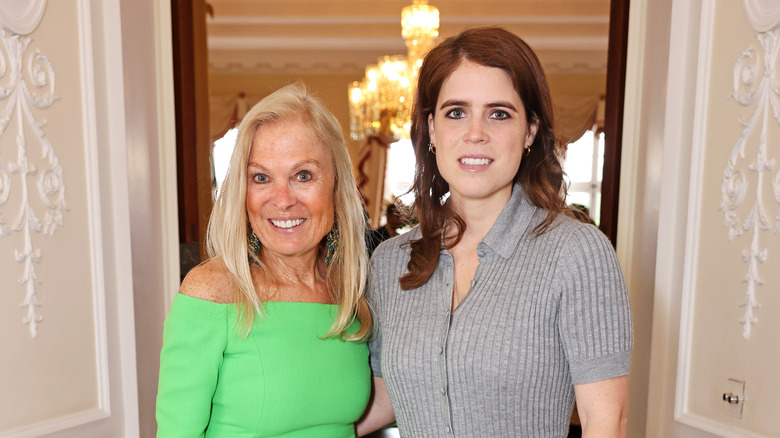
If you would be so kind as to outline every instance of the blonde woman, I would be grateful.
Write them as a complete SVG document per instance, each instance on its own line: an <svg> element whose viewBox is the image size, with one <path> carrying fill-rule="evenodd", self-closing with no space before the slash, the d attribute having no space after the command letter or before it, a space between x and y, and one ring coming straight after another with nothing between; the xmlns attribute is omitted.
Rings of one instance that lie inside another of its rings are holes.
<svg viewBox="0 0 780 438"><path fill-rule="evenodd" d="M184 280L166 319L157 405L158 437L186 436L245 437L354 437L354 425L366 406L370 392L369 354L364 339L371 329L371 319L363 293L366 276L365 221L341 127L329 111L301 85L289 85L273 93L254 106L240 123L238 137L224 185L211 215L207 235L208 261L193 269Z"/></svg>

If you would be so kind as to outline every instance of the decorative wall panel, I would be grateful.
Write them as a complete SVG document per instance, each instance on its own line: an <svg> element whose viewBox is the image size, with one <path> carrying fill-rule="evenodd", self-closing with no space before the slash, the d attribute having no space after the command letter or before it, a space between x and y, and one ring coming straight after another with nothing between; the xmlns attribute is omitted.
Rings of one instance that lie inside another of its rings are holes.
<svg viewBox="0 0 780 438"><path fill-rule="evenodd" d="M757 291L764 283L758 268L767 260L767 250L761 242L771 238L769 231L780 232L780 172L775 172L779 137L770 139L770 127L780 122L780 90L774 65L777 61L780 44L778 30L756 34L756 40L760 43L760 47L749 46L738 56L733 69L734 89L728 97L749 111L744 118L740 117L739 122L743 127L742 133L729 155L722 182L722 198L720 209L725 215L725 224L728 229L728 236L731 241L745 233L749 237L750 247L743 250L743 261L747 264L745 277L746 293L740 304L744 309L744 315L738 320L743 326L743 337L749 341L752 327L759 321L754 312L760 307L757 297ZM777 202L764 203L765 190L771 193ZM746 150L755 145L753 156L746 156ZM746 209L747 217L739 218L739 211ZM777 211L775 218L771 218L772 211Z"/></svg>
<svg viewBox="0 0 780 438"><path fill-rule="evenodd" d="M36 436L109 416L105 303L103 228L99 191L101 178L98 159L93 71L90 7L88 0L60 0L53 2L0 1L0 112L0 301L0 343L4 360L0 361L0 374L3 384L0 393L0 436ZM5 6L13 4L42 14L37 20ZM20 23L11 22L18 15ZM17 33L28 28L28 34Z"/></svg>
<svg viewBox="0 0 780 438"><path fill-rule="evenodd" d="M681 422L724 436L764 437L775 436L780 427L776 397L780 389L780 380L766 377L776 375L775 365L780 358L776 335L780 330L780 222L780 146L780 90L776 75L779 42L777 29L761 30L752 25L750 18L760 0L745 0L744 4L709 0L702 3L692 157L685 263L676 416ZM772 21L759 13L764 24Z"/></svg>
<svg viewBox="0 0 780 438"><path fill-rule="evenodd" d="M47 0L29 0L25 1L13 0L0 0L0 20L2 27L15 34L26 35L32 33L39 24L43 16L47 4Z"/></svg>
<svg viewBox="0 0 780 438"><path fill-rule="evenodd" d="M18 281L25 291L24 300L20 305L26 312L23 322L29 326L31 337L37 337L37 324L43 320L38 311L40 304L36 290L39 283L35 269L42 260L40 249L36 247L34 232L53 237L57 228L63 226L63 210L67 210L63 172L57 153L45 133L45 120L32 113L32 109L48 110L56 99L54 92L55 75L48 57L39 51L27 53L32 39L0 29L0 56L0 80L7 81L0 84L0 141L12 136L8 125L16 123L15 143L16 160L8 162L8 172L0 166L0 205L9 208L11 214L16 208L15 219L10 230L3 225L7 220L0 215L0 237L15 232L21 233L24 247L14 250L16 261L22 264ZM7 205L11 188L22 193L17 205ZM12 141L2 141L0 144L14 145ZM29 59L26 69L24 65L25 57ZM27 136L28 127L34 136ZM42 207L37 213L36 204ZM43 214L43 223L39 218Z"/></svg>

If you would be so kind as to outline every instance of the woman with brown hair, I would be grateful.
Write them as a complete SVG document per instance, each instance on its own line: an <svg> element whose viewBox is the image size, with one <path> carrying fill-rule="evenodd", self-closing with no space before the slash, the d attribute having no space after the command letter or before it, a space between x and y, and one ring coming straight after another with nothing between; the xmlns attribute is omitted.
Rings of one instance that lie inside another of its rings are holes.
<svg viewBox="0 0 780 438"><path fill-rule="evenodd" d="M381 245L372 256L368 298L374 312L375 334L370 346L375 388L374 401L358 429L361 433L396 418L402 436L565 437L576 395L585 437L617 437L625 435L628 372L633 339L628 298L615 253L605 236L595 227L565 216L565 186L560 161L562 152L554 133L550 95L544 72L532 49L516 35L499 28L470 29L441 43L426 56L419 75L411 132L418 165L413 189L420 226Z"/></svg>

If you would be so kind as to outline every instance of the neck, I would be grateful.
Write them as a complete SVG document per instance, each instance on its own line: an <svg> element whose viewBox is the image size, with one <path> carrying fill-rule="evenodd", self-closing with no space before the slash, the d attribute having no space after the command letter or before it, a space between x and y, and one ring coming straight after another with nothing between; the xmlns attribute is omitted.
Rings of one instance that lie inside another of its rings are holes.
<svg viewBox="0 0 780 438"><path fill-rule="evenodd" d="M511 196L511 192L506 196L496 196L486 199L466 199L454 197L451 200L454 211L463 219L466 227L462 241L480 242L489 231L508 202ZM449 235L451 230L447 230Z"/></svg>
<svg viewBox="0 0 780 438"><path fill-rule="evenodd" d="M325 275L326 267L324 261L318 259L316 251L311 254L292 256L279 256L272 254L267 254L263 253L261 259L264 265L268 268L267 272L263 275L269 283L279 287L300 286L304 286L314 288L320 283L325 281Z"/></svg>

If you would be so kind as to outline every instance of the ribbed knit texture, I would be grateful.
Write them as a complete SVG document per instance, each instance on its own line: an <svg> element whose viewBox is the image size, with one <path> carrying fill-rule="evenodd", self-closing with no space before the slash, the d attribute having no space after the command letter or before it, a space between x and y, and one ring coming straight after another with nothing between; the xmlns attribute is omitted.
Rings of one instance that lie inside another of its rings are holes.
<svg viewBox="0 0 780 438"><path fill-rule="evenodd" d="M573 386L628 374L633 338L628 297L615 253L605 236L595 227L561 216L549 232L535 238L533 230L547 213L529 204L519 186L514 187L511 199L484 240L478 245L479 264L470 291L454 312L450 312L453 280L453 259L448 251L442 250L437 271L423 287L407 291L400 290L398 280L405 272L410 250L406 242L419 237L418 228L382 244L373 255L369 296L375 318L375 335L370 344L373 373L385 379L402 437L566 437L574 398Z"/></svg>

